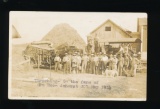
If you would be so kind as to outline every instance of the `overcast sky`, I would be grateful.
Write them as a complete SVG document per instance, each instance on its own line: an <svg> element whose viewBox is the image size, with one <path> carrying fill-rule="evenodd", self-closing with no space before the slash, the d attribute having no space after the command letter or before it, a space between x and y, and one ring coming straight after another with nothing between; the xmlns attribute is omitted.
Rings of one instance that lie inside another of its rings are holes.
<svg viewBox="0 0 160 109"><path fill-rule="evenodd" d="M147 18L147 14L145 13L119 13L95 12L38 12L34 11L30 12L19 11L21 12L16 11L12 11L11 13L10 11L10 28L13 24L21 36L22 38L13 40L13 43L27 43L33 41L37 41L41 39L52 29L55 25L63 23L67 23L72 27L77 30L77 31L84 40L86 41L86 36L94 29L104 22L109 19L111 20L120 26L131 31L136 32L137 30L137 18Z"/></svg>

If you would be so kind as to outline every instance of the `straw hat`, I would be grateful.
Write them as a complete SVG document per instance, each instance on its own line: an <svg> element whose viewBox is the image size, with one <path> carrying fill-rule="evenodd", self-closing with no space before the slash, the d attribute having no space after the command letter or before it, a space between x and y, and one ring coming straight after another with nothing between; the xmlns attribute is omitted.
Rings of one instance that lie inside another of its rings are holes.
<svg viewBox="0 0 160 109"><path fill-rule="evenodd" d="M65 53L66 56L68 53Z"/></svg>
<svg viewBox="0 0 160 109"><path fill-rule="evenodd" d="M133 56L137 56L137 54L133 54Z"/></svg>
<svg viewBox="0 0 160 109"><path fill-rule="evenodd" d="M85 56L87 53L84 53Z"/></svg>
<svg viewBox="0 0 160 109"><path fill-rule="evenodd" d="M91 55L94 56L93 52Z"/></svg>

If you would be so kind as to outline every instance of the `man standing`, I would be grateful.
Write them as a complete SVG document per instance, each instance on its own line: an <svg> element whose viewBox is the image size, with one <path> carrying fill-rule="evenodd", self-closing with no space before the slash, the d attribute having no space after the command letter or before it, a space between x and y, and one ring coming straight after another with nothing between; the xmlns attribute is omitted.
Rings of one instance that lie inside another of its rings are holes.
<svg viewBox="0 0 160 109"><path fill-rule="evenodd" d="M111 70L112 70L112 65L113 55L111 53L110 56L108 63L109 63L108 69Z"/></svg>
<svg viewBox="0 0 160 109"><path fill-rule="evenodd" d="M119 76L122 76L122 72L124 63L124 57L123 59L122 54L120 54L120 56L118 60L118 70Z"/></svg>
<svg viewBox="0 0 160 109"><path fill-rule="evenodd" d="M73 54L69 53L68 58L69 59L68 64L69 73L71 73L71 65L72 55Z"/></svg>
<svg viewBox="0 0 160 109"><path fill-rule="evenodd" d="M117 55L113 55L112 64L112 70L117 70L117 66L118 60L116 56Z"/></svg>
<svg viewBox="0 0 160 109"><path fill-rule="evenodd" d="M118 54L123 54L124 52L124 44L122 44L121 43L120 48L118 52Z"/></svg>
<svg viewBox="0 0 160 109"><path fill-rule="evenodd" d="M88 54L88 58L87 67L87 73L91 73L91 54Z"/></svg>
<svg viewBox="0 0 160 109"><path fill-rule="evenodd" d="M102 59L102 73L104 73L104 71L105 71L107 67L108 57L107 58L106 53L104 53Z"/></svg>
<svg viewBox="0 0 160 109"><path fill-rule="evenodd" d="M82 73L86 72L84 73L86 73L87 63L89 60L89 58L85 52L82 58Z"/></svg>
<svg viewBox="0 0 160 109"><path fill-rule="evenodd" d="M57 53L55 59L54 57L55 67L55 71L57 71L59 67L59 65L61 61L61 59Z"/></svg>
<svg viewBox="0 0 160 109"><path fill-rule="evenodd" d="M95 74L95 63L94 58L94 54L91 54L91 64L90 62L91 66L90 64L91 68L91 73L94 74Z"/></svg>
<svg viewBox="0 0 160 109"><path fill-rule="evenodd" d="M128 46L127 42L124 46L124 53L127 53L128 55Z"/></svg>
<svg viewBox="0 0 160 109"><path fill-rule="evenodd" d="M67 53L65 53L65 56L63 58L63 65L64 73L68 73L68 65L69 59L67 55Z"/></svg>
<svg viewBox="0 0 160 109"><path fill-rule="evenodd" d="M131 60L131 74L132 76L136 76L137 65L139 62L139 60L135 57L138 55L134 54L133 55L133 56Z"/></svg>
<svg viewBox="0 0 160 109"><path fill-rule="evenodd" d="M94 74L98 74L98 67L99 61L98 52L96 56L95 54L94 60L95 64L95 70Z"/></svg>
<svg viewBox="0 0 160 109"><path fill-rule="evenodd" d="M71 60L72 64L71 62L72 68L72 72L74 75L77 71L77 60L76 53L74 53Z"/></svg>
<svg viewBox="0 0 160 109"><path fill-rule="evenodd" d="M123 68L124 74L122 75L126 75L127 73L127 72L129 65L129 59L127 55L127 53L125 53L124 56L124 64Z"/></svg>
<svg viewBox="0 0 160 109"><path fill-rule="evenodd" d="M81 57L79 52L77 55L77 73L80 73L81 65L82 58Z"/></svg>
<svg viewBox="0 0 160 109"><path fill-rule="evenodd" d="M100 51L98 58L99 56L98 69L98 74L102 74L102 62L103 64L102 57L103 57L101 52Z"/></svg>

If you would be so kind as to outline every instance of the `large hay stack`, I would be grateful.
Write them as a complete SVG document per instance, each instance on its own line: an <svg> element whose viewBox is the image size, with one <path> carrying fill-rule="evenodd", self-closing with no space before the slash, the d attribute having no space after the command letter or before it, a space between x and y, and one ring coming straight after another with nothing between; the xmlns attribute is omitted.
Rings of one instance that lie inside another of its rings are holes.
<svg viewBox="0 0 160 109"><path fill-rule="evenodd" d="M69 47L70 46L75 46L80 49L83 49L86 45L84 41L74 28L72 28L69 24L63 23L58 25L57 25L50 30L43 38L42 41L50 41L54 44L53 45L55 48L61 45L62 44L67 43Z"/></svg>

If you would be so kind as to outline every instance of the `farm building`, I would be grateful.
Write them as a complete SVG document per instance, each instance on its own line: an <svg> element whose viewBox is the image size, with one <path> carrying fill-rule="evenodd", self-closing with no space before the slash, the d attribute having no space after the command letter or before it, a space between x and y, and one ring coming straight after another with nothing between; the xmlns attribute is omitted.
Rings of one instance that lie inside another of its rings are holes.
<svg viewBox="0 0 160 109"><path fill-rule="evenodd" d="M95 44L96 39L98 41L98 45L103 48L104 45L109 43L111 41L120 39L124 38L122 39L133 38L137 38L141 39L142 43L134 43L133 42L132 47L135 52L146 52L147 48L146 49L147 45L147 19L145 18L138 18L138 23L137 27L138 31L136 32L132 32L128 30L121 27L112 21L110 19L106 21L99 26L95 29L87 36L88 44L91 44L92 46L92 52L94 52Z"/></svg>
<svg viewBox="0 0 160 109"><path fill-rule="evenodd" d="M145 61L147 58L147 18L138 18L137 23L137 32L133 32L131 33L132 37L141 39L142 42L140 46L140 52L142 53L142 57Z"/></svg>
<svg viewBox="0 0 160 109"><path fill-rule="evenodd" d="M139 18L137 23L138 23L137 27L138 25L137 29L138 31L136 32L140 33L140 37L143 43L142 42L141 47L142 57L147 58L147 19L145 18Z"/></svg>

